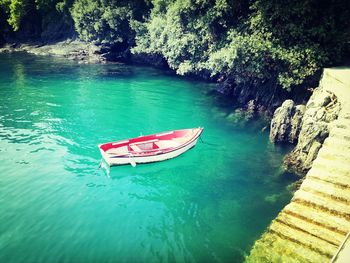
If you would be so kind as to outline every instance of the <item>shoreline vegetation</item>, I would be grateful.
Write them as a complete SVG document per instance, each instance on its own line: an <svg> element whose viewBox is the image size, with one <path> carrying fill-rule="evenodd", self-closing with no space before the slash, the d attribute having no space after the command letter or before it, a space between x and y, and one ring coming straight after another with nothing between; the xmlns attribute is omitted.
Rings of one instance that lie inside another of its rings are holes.
<svg viewBox="0 0 350 263"><path fill-rule="evenodd" d="M350 52L350 20L350 2L345 0L336 0L332 2L312 0L308 1L276 1L272 2L259 0L252 1L206 0L132 0L126 1L94 0L0 0L0 46L9 45L15 48L23 44L37 45L36 51L28 46L20 48L35 53L47 53L65 56L83 61L96 62L114 61L149 64L162 68L170 68L180 75L193 76L220 83L218 91L246 109L253 103L255 108L272 114L277 107L286 99L292 99L297 103L305 104L311 95L310 88L316 88L321 75L322 68L343 64ZM57 47L49 50L53 43L57 43ZM66 39L77 39L72 42Z"/></svg>

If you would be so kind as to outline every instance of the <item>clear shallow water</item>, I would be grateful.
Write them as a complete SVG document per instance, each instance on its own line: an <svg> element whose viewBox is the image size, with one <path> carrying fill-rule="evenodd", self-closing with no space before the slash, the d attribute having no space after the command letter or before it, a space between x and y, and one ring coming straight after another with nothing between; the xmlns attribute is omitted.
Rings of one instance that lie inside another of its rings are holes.
<svg viewBox="0 0 350 263"><path fill-rule="evenodd" d="M290 198L285 187L291 182L280 176L279 166L286 149L276 148L268 142L268 134L252 128L239 128L227 120L225 111L207 93L213 86L207 83L182 79L154 69L113 64L109 65L81 65L63 60L22 54L0 55L0 262L241 262L251 246ZM203 135L204 144L198 142L197 146L180 157L168 161L146 165L113 167L109 177L97 167L101 158L96 144L155 132L200 126L205 128Z"/></svg>

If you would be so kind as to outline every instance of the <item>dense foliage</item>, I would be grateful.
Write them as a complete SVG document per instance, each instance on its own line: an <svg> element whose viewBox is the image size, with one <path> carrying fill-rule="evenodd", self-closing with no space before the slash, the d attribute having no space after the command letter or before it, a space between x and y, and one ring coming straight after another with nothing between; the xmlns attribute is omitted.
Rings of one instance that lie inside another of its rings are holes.
<svg viewBox="0 0 350 263"><path fill-rule="evenodd" d="M220 0L216 1L196 0L187 0L165 1L154 1L154 7L148 20L144 23L136 26L136 47L132 50L137 53L143 52L161 54L166 58L170 66L180 74L207 72L232 76L235 80L236 85L261 85L267 82L276 84L288 89L294 86L302 84L309 77L313 76L321 67L339 62L346 46L349 42L350 36L349 32L350 2L343 0L337 0L330 2L314 0L272 1L257 0L252 2L247 9L247 1L238 1Z"/></svg>
<svg viewBox="0 0 350 263"><path fill-rule="evenodd" d="M9 34L19 32L13 35L28 37L42 37L46 38L48 36L53 39L60 38L58 35L63 33L58 30L67 31L71 26L72 20L69 9L71 7L73 0L0 0L0 19L0 34ZM6 20L8 26L4 25Z"/></svg>
<svg viewBox="0 0 350 263"><path fill-rule="evenodd" d="M207 70L206 62L209 58L210 54L217 50L219 46L226 42L226 33L229 28L236 25L242 12L237 6L238 1L234 5L225 0L213 1L199 1L183 0L169 1L159 0L152 3L155 5L147 22L143 23L134 23L133 28L136 32L136 46L132 51L136 53L157 53L164 56L171 68L175 69L179 74L196 73Z"/></svg>
<svg viewBox="0 0 350 263"><path fill-rule="evenodd" d="M126 42L133 42L134 35L129 25L131 19L142 19L142 14L148 10L147 2L140 0L122 0L118 1L110 0L75 0L71 12L74 22L75 28L82 40L93 41L99 43L110 43L110 44Z"/></svg>
<svg viewBox="0 0 350 263"><path fill-rule="evenodd" d="M98 43L114 45L122 44L131 47L134 54L156 55L165 58L169 66L181 74L211 75L213 77L223 76L233 78L235 86L256 87L268 84L290 89L303 84L324 66L330 66L339 63L349 48L350 34L350 0L293 0L289 1L245 0L0 0L0 31L5 23L15 31L26 25L28 17L37 14L41 17L42 29L53 21L63 20L72 24L81 39Z"/></svg>

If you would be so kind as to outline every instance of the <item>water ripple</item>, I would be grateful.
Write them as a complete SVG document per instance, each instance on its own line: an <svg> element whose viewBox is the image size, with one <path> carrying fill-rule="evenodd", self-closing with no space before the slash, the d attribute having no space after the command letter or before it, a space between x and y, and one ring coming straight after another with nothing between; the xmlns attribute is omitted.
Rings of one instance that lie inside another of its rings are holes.
<svg viewBox="0 0 350 263"><path fill-rule="evenodd" d="M60 59L17 54L0 54L0 224L0 262L122 262L241 262L256 237L262 233L270 221L287 202L290 197L284 189L288 182L280 177L279 166L281 162L283 149L271 147L266 133L236 127L235 123L227 124L227 109L223 110L205 91L211 88L209 84L181 79L150 68L140 68L123 65L80 65ZM98 167L101 158L97 145L104 142L118 140L156 132L204 125L203 143L198 143L195 148L174 159L153 164L113 167L109 178Z"/></svg>

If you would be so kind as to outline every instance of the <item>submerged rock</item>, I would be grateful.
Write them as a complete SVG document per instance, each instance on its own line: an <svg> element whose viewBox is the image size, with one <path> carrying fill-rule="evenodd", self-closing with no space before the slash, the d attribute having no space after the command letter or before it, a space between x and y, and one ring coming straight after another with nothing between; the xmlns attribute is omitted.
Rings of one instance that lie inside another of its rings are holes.
<svg viewBox="0 0 350 263"><path fill-rule="evenodd" d="M295 143L297 140L300 132L302 120L305 110L305 105L299 105L295 106L293 100L287 100L280 106L282 107L277 108L272 119L270 129L270 138L271 142L284 142Z"/></svg>

